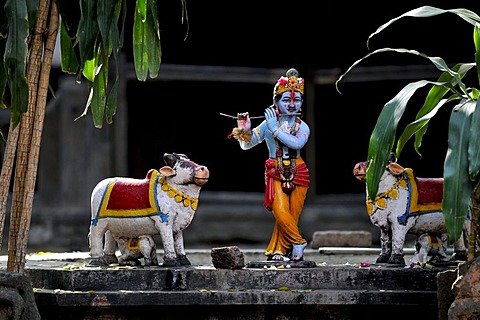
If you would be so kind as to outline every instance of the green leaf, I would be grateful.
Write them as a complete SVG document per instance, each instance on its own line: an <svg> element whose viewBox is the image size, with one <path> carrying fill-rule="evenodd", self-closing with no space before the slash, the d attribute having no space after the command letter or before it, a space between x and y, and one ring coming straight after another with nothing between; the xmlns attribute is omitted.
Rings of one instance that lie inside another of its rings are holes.
<svg viewBox="0 0 480 320"><path fill-rule="evenodd" d="M417 119L411 123L406 126L403 132L399 138L397 142L396 154L398 158L399 157L404 146L409 139L418 132L421 132L422 137L426 130L426 126L431 118L436 114L440 107L442 107L447 101L447 99L443 99L428 113ZM418 147L421 145L421 138L420 136ZM425 130L421 129L425 128Z"/></svg>
<svg viewBox="0 0 480 320"><path fill-rule="evenodd" d="M145 22L147 15L147 0L137 0L136 2L136 6L135 10L137 14L138 12L138 18L139 18L141 22Z"/></svg>
<svg viewBox="0 0 480 320"><path fill-rule="evenodd" d="M106 110L105 109L106 122L109 124L113 123L113 117L116 113L118 96L118 89L119 83L120 82L116 81L113 86L108 95L107 99Z"/></svg>
<svg viewBox="0 0 480 320"><path fill-rule="evenodd" d="M442 209L445 220L448 235L451 241L456 242L460 237L467 213L471 197L473 186L468 174L468 146L469 142L471 117L475 107L475 102L468 101L455 107L452 111L449 124L448 147L444 165L444 187Z"/></svg>
<svg viewBox="0 0 480 320"><path fill-rule="evenodd" d="M98 56L97 59L101 60L105 63L101 64L105 67L100 67L98 72L93 83L93 95L90 107L92 111L93 120L95 128L102 128L103 124L103 120L105 111L108 76L108 67L107 58L104 56Z"/></svg>
<svg viewBox="0 0 480 320"><path fill-rule="evenodd" d="M407 17L414 17L418 18L425 17L430 17L446 13L452 13L457 15L466 21L475 26L477 22L480 23L480 17L472 11L465 9L457 9L445 10L434 7L428 6L423 6L418 8L411 10L393 19L382 25L374 32L368 37L367 44L367 49L369 46L369 42L372 37L380 32L395 22L402 18Z"/></svg>
<svg viewBox="0 0 480 320"><path fill-rule="evenodd" d="M37 11L38 11L39 4L39 0L27 0L26 2L28 14L29 28L32 32L33 33L34 32L34 28L36 24Z"/></svg>
<svg viewBox="0 0 480 320"><path fill-rule="evenodd" d="M478 175L480 168L480 101L477 100L475 109L472 116L470 134L470 138L468 146L468 150L469 176L471 181L475 181Z"/></svg>
<svg viewBox="0 0 480 320"><path fill-rule="evenodd" d="M96 46L96 42L99 32L99 30L96 18L97 14L96 9L96 0L82 0L81 3L81 18L79 24L77 35L78 41L79 43L80 61L82 68L87 60L92 60L94 56L94 51L93 51Z"/></svg>
<svg viewBox="0 0 480 320"><path fill-rule="evenodd" d="M90 60L85 61L83 68L82 73L87 80L91 82L92 82L96 81L94 80L96 75L97 66L97 62L95 58L93 58Z"/></svg>
<svg viewBox="0 0 480 320"><path fill-rule="evenodd" d="M368 196L373 199L377 195L379 181L385 169L386 164L392 150L395 139L395 135L398 123L403 115L407 104L409 100L416 90L432 82L423 80L407 84L392 100L385 104L377 120L376 125L370 138L368 153L368 167L366 176Z"/></svg>
<svg viewBox="0 0 480 320"><path fill-rule="evenodd" d="M112 26L112 21L114 21L114 17L117 0L102 0L97 3L97 20L100 32L102 38L102 42L104 46L109 42L110 29ZM107 52L106 48L102 49Z"/></svg>
<svg viewBox="0 0 480 320"><path fill-rule="evenodd" d="M479 81L480 83L480 42L479 27L475 27L474 30L474 37L475 51L476 49L475 56L475 60L477 68L477 78Z"/></svg>
<svg viewBox="0 0 480 320"><path fill-rule="evenodd" d="M116 113L118 96L119 79L118 60L118 56L121 46L119 32L117 24L114 20L110 29L110 37L112 45L113 51L112 49L114 59L115 71L115 78L114 83L110 91L107 96L105 113L106 121L110 125L113 121L113 117ZM116 13L117 18L120 12L120 8L121 2L118 2Z"/></svg>
<svg viewBox="0 0 480 320"><path fill-rule="evenodd" d="M144 0L137 0L137 5L134 16L133 44L133 51L134 63L137 79L141 81L146 81L148 74L148 45L146 36L147 30L147 26L145 21L145 17L142 16L141 11L142 5L145 6Z"/></svg>
<svg viewBox="0 0 480 320"><path fill-rule="evenodd" d="M450 73L445 71L440 76L436 81L443 84L441 85L432 87L426 97L424 104L417 114L417 118L419 118L426 114L430 112L445 95L448 91L452 90L452 88L456 83L456 77L452 76ZM451 68L455 75L458 75L458 79L462 79L468 71L475 66L475 63L468 63L466 64L458 64Z"/></svg>
<svg viewBox="0 0 480 320"><path fill-rule="evenodd" d="M118 16L122 18L121 21L120 25L121 29L120 28L119 42L119 46L120 48L123 47L124 35L125 25L127 8L127 4L126 0L123 0L122 3L121 7L116 8L120 11L117 12Z"/></svg>
<svg viewBox="0 0 480 320"><path fill-rule="evenodd" d="M60 39L61 61L61 68L63 72L70 74L74 74L78 71L79 67L79 63L75 52L73 47L72 40L69 35L64 24L63 20L61 20L60 29Z"/></svg>
<svg viewBox="0 0 480 320"><path fill-rule="evenodd" d="M449 72L443 72L438 79L437 82L443 82L448 84L440 86L433 86L428 93L423 106L418 112L416 116L416 120L431 112L448 91L456 92L454 86L456 83L456 78L452 76ZM419 150L422 143L423 137L427 130L428 126L427 127L428 119L427 123L416 131L415 132L415 138L414 147L416 152L421 156L421 154ZM459 78L462 79L469 70L476 64L471 63L469 64L458 64L453 67L452 70L457 73ZM399 139L399 144L397 144L397 156L400 156L400 152L407 141L410 138L409 133L407 133ZM449 101L461 98L460 94L455 94L449 97L448 100Z"/></svg>
<svg viewBox="0 0 480 320"><path fill-rule="evenodd" d="M468 92L465 87L465 86L461 80L460 74L452 69L450 69L442 58L438 57L431 57L425 54L419 52L415 50L411 50L402 48L382 48L369 53L360 59L356 61L337 79L336 84L337 91L340 93L338 86L339 82L355 67L364 60L371 56L379 53L390 52L405 53L414 55L428 59L431 62L435 65L435 67L441 71L448 73L451 77L451 82L454 84L458 84L464 93ZM464 64L465 66L469 66L471 64Z"/></svg>
<svg viewBox="0 0 480 320"><path fill-rule="evenodd" d="M21 113L27 112L28 104L29 90L25 76L26 61L28 49L26 44L28 35L27 6L25 0L7 0L4 7L9 27L9 33L6 44L5 51L4 60L7 82L10 89L11 97L11 115L12 127L14 128L20 123Z"/></svg>
<svg viewBox="0 0 480 320"><path fill-rule="evenodd" d="M161 59L160 34L158 17L157 10L157 0L153 0L148 3L150 4L149 9L147 13L147 21L146 19L147 27L146 40L148 44L147 50L149 70L149 74L150 78L156 78L160 69Z"/></svg>

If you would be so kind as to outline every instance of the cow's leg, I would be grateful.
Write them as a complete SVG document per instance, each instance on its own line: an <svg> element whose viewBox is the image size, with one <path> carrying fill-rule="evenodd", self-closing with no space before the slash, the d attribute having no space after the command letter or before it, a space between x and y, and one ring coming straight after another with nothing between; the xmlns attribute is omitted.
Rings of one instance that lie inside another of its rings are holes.
<svg viewBox="0 0 480 320"><path fill-rule="evenodd" d="M387 263L390 257L391 253L391 248L392 244L391 237L391 231L386 228L380 228L380 234L381 252L376 261L376 263Z"/></svg>
<svg viewBox="0 0 480 320"><path fill-rule="evenodd" d="M106 226L99 221L96 225L90 225L89 239L90 255L91 259L90 260L89 265L96 266L106 266L108 265L105 261L103 257L103 243L104 235L106 231Z"/></svg>
<svg viewBox="0 0 480 320"><path fill-rule="evenodd" d="M191 265L191 263L188 259L185 252L184 247L184 245L183 232L180 230L173 233L174 241L174 245L177 258L179 264L183 266L187 266Z"/></svg>
<svg viewBox="0 0 480 320"><path fill-rule="evenodd" d="M174 247L174 241L172 231L172 227L171 222L167 221L166 222L162 222L157 219L154 223L160 232L162 242L164 251L164 258L163 256L164 263L161 265L167 267L178 266L177 259Z"/></svg>
<svg viewBox="0 0 480 320"><path fill-rule="evenodd" d="M103 252L103 256L106 263L109 264L117 263L119 262L117 257L115 253L116 249L116 242L114 238L109 230L108 229L105 233L105 239Z"/></svg>
<svg viewBox="0 0 480 320"><path fill-rule="evenodd" d="M404 253L403 250L405 242L406 235L411 226L409 221L406 225L402 225L398 223L398 222L392 225L392 253L389 259L388 263L391 264L405 265Z"/></svg>

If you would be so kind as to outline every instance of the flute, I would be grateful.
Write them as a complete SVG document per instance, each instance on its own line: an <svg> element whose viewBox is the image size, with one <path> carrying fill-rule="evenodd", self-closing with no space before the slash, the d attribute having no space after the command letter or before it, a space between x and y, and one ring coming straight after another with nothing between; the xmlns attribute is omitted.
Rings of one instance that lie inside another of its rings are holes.
<svg viewBox="0 0 480 320"><path fill-rule="evenodd" d="M237 120L240 118L238 116L234 116L223 113L220 113L220 115L231 118ZM301 113L292 113L290 114L279 114L279 116L301 116ZM255 117L250 117L250 119L265 118L265 116L253 116Z"/></svg>

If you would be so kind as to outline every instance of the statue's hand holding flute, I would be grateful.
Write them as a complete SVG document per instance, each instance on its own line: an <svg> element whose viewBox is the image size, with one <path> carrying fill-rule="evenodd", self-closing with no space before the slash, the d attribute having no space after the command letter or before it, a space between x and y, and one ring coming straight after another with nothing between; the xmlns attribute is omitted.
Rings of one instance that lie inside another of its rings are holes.
<svg viewBox="0 0 480 320"><path fill-rule="evenodd" d="M243 113L237 113L237 126L238 128L244 130L242 131L249 132L251 129L251 121L249 116L249 112L245 112Z"/></svg>
<svg viewBox="0 0 480 320"><path fill-rule="evenodd" d="M237 120L237 125L228 136L228 138L234 138L241 141L249 141L251 134L251 119L265 118L268 124L269 129L276 127L277 116L301 116L301 113L278 114L273 104L265 109L264 116L260 116L250 117L249 112L237 113L236 116L229 115L224 113L220 113L220 115L228 117Z"/></svg>

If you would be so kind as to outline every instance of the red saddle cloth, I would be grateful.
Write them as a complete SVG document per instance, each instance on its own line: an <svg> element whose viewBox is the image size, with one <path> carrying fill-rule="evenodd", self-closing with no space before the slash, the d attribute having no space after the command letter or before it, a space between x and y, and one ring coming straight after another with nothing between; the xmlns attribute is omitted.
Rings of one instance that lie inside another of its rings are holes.
<svg viewBox="0 0 480 320"><path fill-rule="evenodd" d="M153 169L147 173L146 179L129 179L119 180L115 182L109 196L107 207L108 210L137 210L143 208L150 208L151 206L149 198L150 188L150 181L153 171Z"/></svg>
<svg viewBox="0 0 480 320"><path fill-rule="evenodd" d="M415 180L417 185L418 197L418 203L441 203L443 198L443 178L417 178L416 176Z"/></svg>

